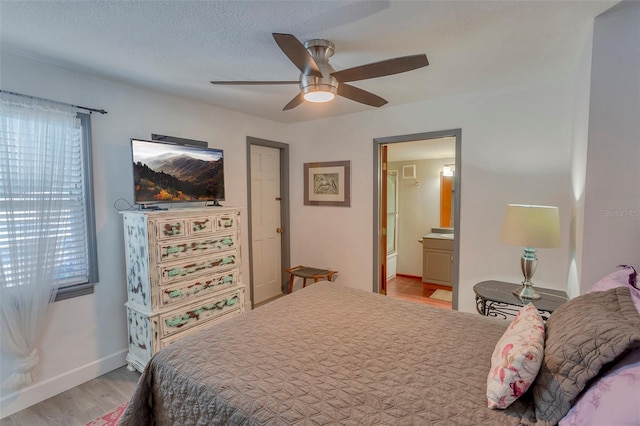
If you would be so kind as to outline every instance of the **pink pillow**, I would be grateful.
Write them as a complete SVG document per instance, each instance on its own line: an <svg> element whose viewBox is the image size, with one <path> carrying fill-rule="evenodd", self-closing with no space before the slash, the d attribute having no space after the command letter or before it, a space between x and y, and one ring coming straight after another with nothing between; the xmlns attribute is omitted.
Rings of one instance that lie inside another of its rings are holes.
<svg viewBox="0 0 640 426"><path fill-rule="evenodd" d="M528 389L535 379L541 366L544 349L545 329L543 320L538 310L533 304L529 303L518 313L497 344L492 355L491 366L487 379L487 391L488 407L492 409L502 409L506 408Z"/></svg>
<svg viewBox="0 0 640 426"><path fill-rule="evenodd" d="M630 291L632 300L637 311L640 313L640 290L637 283L637 273L634 267L625 265L620 265L617 270L607 275L598 281L588 292L601 291L606 291L618 287L628 287Z"/></svg>
<svg viewBox="0 0 640 426"><path fill-rule="evenodd" d="M560 420L559 426L589 426L612 425L640 425L640 406L638 396L640 377L640 349L635 349L620 359L607 373L592 384L574 404L571 409L564 418Z"/></svg>

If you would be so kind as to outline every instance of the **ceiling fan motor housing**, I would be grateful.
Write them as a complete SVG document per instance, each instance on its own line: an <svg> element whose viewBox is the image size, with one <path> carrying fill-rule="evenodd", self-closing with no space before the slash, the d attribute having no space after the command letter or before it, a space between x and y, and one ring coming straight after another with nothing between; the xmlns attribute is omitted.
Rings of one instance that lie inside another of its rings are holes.
<svg viewBox="0 0 640 426"><path fill-rule="evenodd" d="M304 46L316 62L322 74L322 78L312 76L308 76L301 73L300 78L300 88L303 94L314 92L329 92L336 96L338 86L338 82L336 78L330 75L335 71L328 61L330 57L334 54L334 44L328 40L320 39L312 39L304 43Z"/></svg>

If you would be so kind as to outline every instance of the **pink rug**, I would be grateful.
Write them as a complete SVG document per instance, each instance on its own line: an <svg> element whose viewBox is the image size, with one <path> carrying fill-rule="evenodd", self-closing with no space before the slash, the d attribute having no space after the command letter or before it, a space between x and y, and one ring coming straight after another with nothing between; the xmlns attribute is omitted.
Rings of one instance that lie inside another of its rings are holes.
<svg viewBox="0 0 640 426"><path fill-rule="evenodd" d="M105 414L98 418L87 423L86 426L117 426L121 417L125 410L129 402L117 407L113 410Z"/></svg>

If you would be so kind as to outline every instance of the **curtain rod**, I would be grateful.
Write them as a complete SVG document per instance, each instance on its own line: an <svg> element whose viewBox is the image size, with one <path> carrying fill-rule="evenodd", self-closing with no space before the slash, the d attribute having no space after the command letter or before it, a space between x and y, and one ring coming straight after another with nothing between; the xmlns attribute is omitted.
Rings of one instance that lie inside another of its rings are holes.
<svg viewBox="0 0 640 426"><path fill-rule="evenodd" d="M87 110L91 113L93 112L97 112L101 114L107 114L107 111L103 109L98 109L86 107L81 106L72 104L48 99L29 95L25 95L23 94L0 89L0 93L5 93L18 96L26 97L34 99L46 101L68 106L80 109Z"/></svg>

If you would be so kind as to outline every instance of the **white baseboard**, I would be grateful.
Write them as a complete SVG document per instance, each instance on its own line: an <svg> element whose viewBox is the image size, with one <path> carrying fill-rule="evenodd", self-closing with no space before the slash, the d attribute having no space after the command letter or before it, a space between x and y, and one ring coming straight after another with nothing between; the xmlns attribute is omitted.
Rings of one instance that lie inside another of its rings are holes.
<svg viewBox="0 0 640 426"><path fill-rule="evenodd" d="M128 349L120 351L86 365L62 374L0 397L0 418L4 418L74 387L114 370L127 364L125 359Z"/></svg>

